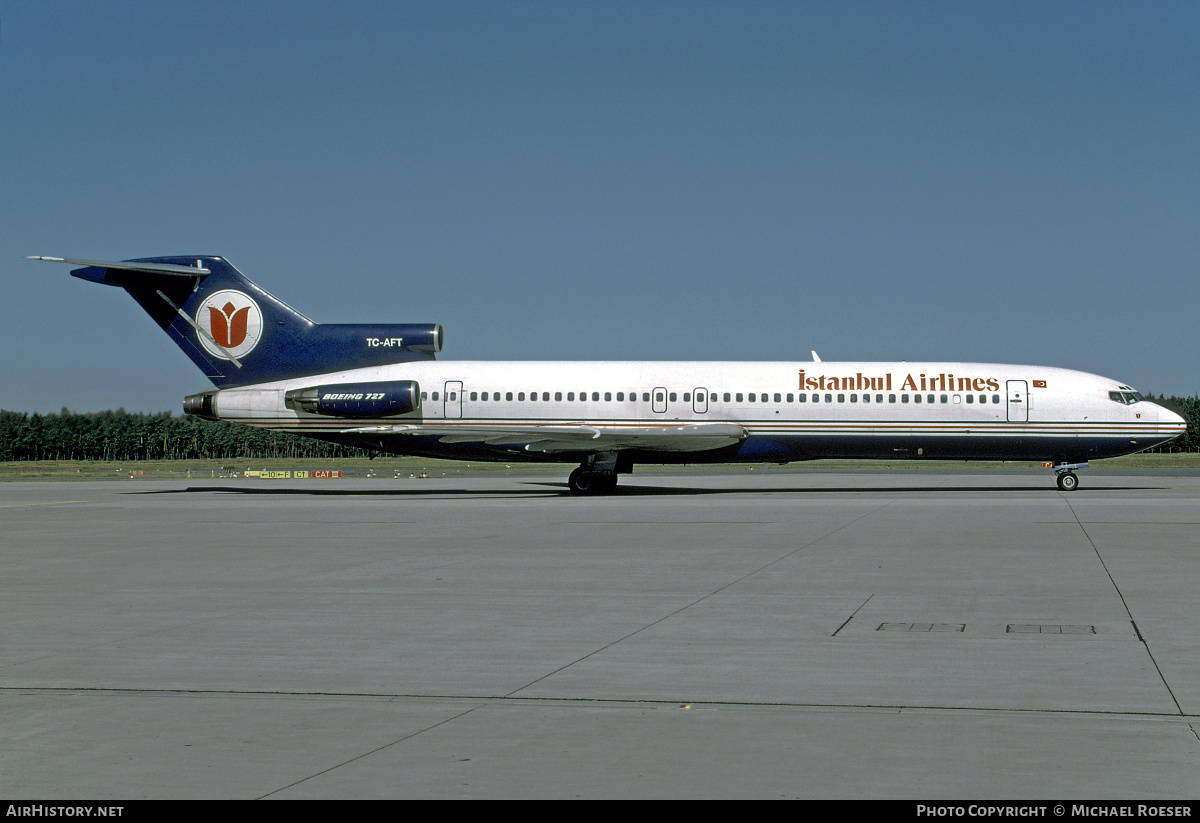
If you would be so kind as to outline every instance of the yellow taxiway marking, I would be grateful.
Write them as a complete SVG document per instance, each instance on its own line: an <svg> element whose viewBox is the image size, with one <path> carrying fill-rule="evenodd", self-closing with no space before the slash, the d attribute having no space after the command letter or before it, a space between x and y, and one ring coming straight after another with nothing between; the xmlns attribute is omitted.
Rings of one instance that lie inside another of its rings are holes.
<svg viewBox="0 0 1200 823"><path fill-rule="evenodd" d="M76 500L72 501L51 501L30 503L10 504L0 505L0 508L9 508L48 505L58 505L76 503L82 503L83 501Z"/></svg>

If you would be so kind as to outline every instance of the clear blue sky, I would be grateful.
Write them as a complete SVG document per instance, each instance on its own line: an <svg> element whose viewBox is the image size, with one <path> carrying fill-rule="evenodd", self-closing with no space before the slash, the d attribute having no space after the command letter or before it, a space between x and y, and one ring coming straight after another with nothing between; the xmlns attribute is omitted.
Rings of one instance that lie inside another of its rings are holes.
<svg viewBox="0 0 1200 823"><path fill-rule="evenodd" d="M4 2L0 13L0 409L179 410L181 397L209 384L124 292L69 278L67 267L23 260L29 253L107 259L191 253L222 254L257 283L320 322L440 322L447 329L443 359L702 359L807 360L813 348L826 360L972 360L1053 365L1105 374L1146 391L1191 395L1200 390L1196 350L1200 273L1200 4L1192 2L419 2Z"/></svg>

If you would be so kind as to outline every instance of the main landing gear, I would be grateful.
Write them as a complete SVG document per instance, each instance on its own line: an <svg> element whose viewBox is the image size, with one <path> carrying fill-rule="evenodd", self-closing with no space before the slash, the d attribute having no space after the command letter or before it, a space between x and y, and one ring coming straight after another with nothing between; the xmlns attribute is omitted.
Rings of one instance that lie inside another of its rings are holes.
<svg viewBox="0 0 1200 823"><path fill-rule="evenodd" d="M586 495L611 494L615 489L617 484L617 475L613 473L607 473L591 471L582 466L571 472L568 482L571 494Z"/></svg>
<svg viewBox="0 0 1200 823"><path fill-rule="evenodd" d="M1058 490L1067 492L1076 490L1078 488L1079 480L1074 470L1088 467L1088 462L1074 463L1058 463L1048 462L1043 464L1044 467L1053 467L1057 476L1056 481Z"/></svg>
<svg viewBox="0 0 1200 823"><path fill-rule="evenodd" d="M632 470L632 463L628 459L621 461L617 452L591 455L569 475L568 484L571 493L577 495L600 495L611 494L616 489L618 472L626 473Z"/></svg>

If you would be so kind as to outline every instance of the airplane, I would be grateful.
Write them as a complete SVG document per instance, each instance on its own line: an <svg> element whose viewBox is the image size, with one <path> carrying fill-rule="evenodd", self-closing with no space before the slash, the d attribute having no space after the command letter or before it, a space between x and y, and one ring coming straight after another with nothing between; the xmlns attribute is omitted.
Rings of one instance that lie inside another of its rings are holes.
<svg viewBox="0 0 1200 823"><path fill-rule="evenodd" d="M567 481L571 494L608 494L636 464L784 463L821 458L1036 461L1055 471L1059 490L1074 491L1089 460L1139 452L1184 434L1186 420L1109 378L1061 368L960 362L824 362L813 352L811 362L645 362L436 361L444 341L439 324L318 324L257 286L219 256L166 256L111 262L36 256L29 259L78 265L73 277L125 289L216 386L184 398L186 414L297 434L380 453L480 461L579 462Z"/></svg>

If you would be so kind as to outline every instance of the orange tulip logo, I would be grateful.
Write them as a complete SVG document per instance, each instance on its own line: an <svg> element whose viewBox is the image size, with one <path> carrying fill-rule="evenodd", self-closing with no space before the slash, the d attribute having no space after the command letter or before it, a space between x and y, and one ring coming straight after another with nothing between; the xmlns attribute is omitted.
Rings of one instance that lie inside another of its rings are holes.
<svg viewBox="0 0 1200 823"><path fill-rule="evenodd" d="M263 329L263 320L260 308L250 296L238 290L221 290L207 296L197 309L195 318L199 330L195 337L205 351L221 360L240 359L251 352L259 343Z"/></svg>
<svg viewBox="0 0 1200 823"><path fill-rule="evenodd" d="M219 310L212 306L208 307L210 315L211 332L214 339L218 344L226 348L233 348L245 341L247 330L247 321L250 310L249 305L236 310L232 303L228 302Z"/></svg>

